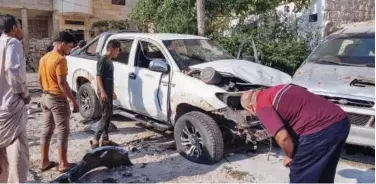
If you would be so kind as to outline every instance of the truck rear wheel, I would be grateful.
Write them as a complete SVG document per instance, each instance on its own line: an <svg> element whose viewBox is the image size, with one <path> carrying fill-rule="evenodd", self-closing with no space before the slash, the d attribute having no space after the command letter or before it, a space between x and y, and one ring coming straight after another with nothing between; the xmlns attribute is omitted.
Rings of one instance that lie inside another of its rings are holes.
<svg viewBox="0 0 376 184"><path fill-rule="evenodd" d="M90 83L85 83L79 87L78 94L78 98L77 98L79 105L79 111L82 117L87 120L88 119L95 119L101 116L100 108L100 104L97 96L94 90L91 86Z"/></svg>
<svg viewBox="0 0 376 184"><path fill-rule="evenodd" d="M196 111L192 111L181 116L177 121L174 127L174 137L176 142L177 152L185 158L196 163L205 164L212 164L216 163L221 160L223 156L224 146L222 134L219 127L213 118L201 112Z"/></svg>

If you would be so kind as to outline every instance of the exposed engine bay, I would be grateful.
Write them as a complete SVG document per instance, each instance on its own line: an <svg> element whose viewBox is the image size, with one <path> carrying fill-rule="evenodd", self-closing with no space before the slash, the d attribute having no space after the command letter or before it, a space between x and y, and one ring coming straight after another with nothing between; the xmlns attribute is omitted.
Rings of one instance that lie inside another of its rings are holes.
<svg viewBox="0 0 376 184"><path fill-rule="evenodd" d="M214 85L219 87L229 92L234 92L245 91L250 89L255 88L255 86L251 84L251 83L241 79L229 73L220 72L211 67L207 67L203 69L192 69L186 74L192 77L196 78L208 84Z"/></svg>
<svg viewBox="0 0 376 184"><path fill-rule="evenodd" d="M228 107L224 109L219 110L214 113L221 115L224 119L226 123L221 124L233 133L232 134L240 137L245 138L246 142L250 142L256 145L258 141L261 141L269 138L269 136L265 129L261 125L257 117L250 114L241 106L240 99L243 92L251 89L262 88L265 86L254 85L249 82L243 80L231 74L227 73L220 72L211 67L207 67L203 69L192 69L186 74L192 77L196 78L208 84L217 86L227 91L223 93L216 93L217 98L224 102Z"/></svg>

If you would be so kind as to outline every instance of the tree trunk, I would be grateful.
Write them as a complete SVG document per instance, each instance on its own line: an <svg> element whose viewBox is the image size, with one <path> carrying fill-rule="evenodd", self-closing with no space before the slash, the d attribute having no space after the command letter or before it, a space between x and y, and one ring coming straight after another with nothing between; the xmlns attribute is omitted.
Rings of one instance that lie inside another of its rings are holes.
<svg viewBox="0 0 376 184"><path fill-rule="evenodd" d="M206 30L205 21L205 0L196 0L197 16L197 21L198 35L203 36L205 35L205 28Z"/></svg>

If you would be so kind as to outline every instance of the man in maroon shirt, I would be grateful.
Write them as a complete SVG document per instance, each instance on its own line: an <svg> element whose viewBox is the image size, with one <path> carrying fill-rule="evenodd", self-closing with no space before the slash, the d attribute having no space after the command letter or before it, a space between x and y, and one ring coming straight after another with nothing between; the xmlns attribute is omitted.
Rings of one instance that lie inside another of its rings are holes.
<svg viewBox="0 0 376 184"><path fill-rule="evenodd" d="M251 90L244 93L241 98L241 103L244 108L257 116L261 123L275 139L285 153L284 166L290 166L290 182L295 183L315 183L320 182L329 183L333 183L337 165L344 145L350 130L350 123L345 112L337 105L329 101L306 90L305 88L291 84L287 85L281 85L260 90Z"/></svg>

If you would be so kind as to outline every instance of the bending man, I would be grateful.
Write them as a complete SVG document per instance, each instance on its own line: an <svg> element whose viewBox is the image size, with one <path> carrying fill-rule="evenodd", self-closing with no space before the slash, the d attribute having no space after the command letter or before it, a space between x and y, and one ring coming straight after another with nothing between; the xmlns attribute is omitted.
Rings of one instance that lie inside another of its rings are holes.
<svg viewBox="0 0 376 184"><path fill-rule="evenodd" d="M344 145L350 130L350 124L346 113L337 105L298 86L290 84L291 85L281 85L262 90L247 91L242 95L241 100L242 106L247 110L258 117L261 123L275 139L285 153L284 166L290 166L290 182L295 183L315 183L320 182L329 183L333 183L338 162Z"/></svg>

